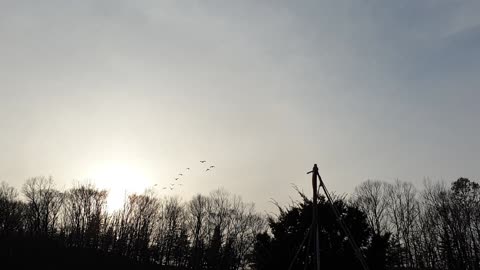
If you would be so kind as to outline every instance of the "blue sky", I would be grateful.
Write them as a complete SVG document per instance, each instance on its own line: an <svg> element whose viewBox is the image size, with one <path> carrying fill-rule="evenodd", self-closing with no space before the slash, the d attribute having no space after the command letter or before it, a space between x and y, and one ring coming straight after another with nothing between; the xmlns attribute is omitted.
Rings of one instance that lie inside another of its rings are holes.
<svg viewBox="0 0 480 270"><path fill-rule="evenodd" d="M0 1L0 179L18 187L29 177L37 175L53 175L60 187L69 187L73 181L105 177L106 168L127 167L129 177L137 179L139 190L153 183L168 184L175 175L186 167L192 167L192 172L184 179L185 185L171 193L188 197L197 192L206 193L220 186L258 204L261 209L270 209L269 197L285 203L295 194L289 183L295 183L307 191L310 185L304 173L316 162L330 189L340 193L350 193L356 185L367 179L393 180L397 178L420 185L425 177L448 181L464 176L475 180L479 178L480 128L479 122L480 78L480 1L374 1ZM212 174L205 173L199 162L203 158L218 166ZM98 182L107 187L115 182Z"/></svg>

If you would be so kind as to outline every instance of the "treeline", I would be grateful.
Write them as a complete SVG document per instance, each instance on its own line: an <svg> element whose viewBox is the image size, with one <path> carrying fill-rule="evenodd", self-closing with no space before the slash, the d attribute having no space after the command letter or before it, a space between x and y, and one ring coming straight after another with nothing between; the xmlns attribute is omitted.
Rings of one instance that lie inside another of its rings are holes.
<svg viewBox="0 0 480 270"><path fill-rule="evenodd" d="M20 192L4 183L0 184L0 256L3 262L13 258L20 260L27 257L21 252L32 252L44 255L52 250L71 261L102 260L120 262L125 266L129 261L162 269L228 270L232 269L308 269L312 262L312 243L304 242L312 217L312 204L310 198L299 191L301 199L285 207L278 205L279 212L277 216L264 217L256 212L253 206L221 189L214 191L207 196L198 195L185 202L175 197L158 198L151 192L130 195L122 208L112 213L106 211L108 192L87 184L80 184L65 191L57 191L51 178L37 177L27 180ZM318 207L321 263L322 269L362 269L355 250L350 246L350 236L356 242L370 269L415 269L480 270L480 185L465 178L461 178L448 185L426 181L421 191L410 183L398 181L392 183L377 181L366 181L357 187L350 198L336 196L334 204L351 235L347 236L332 211L331 204L321 195ZM88 256L79 257L74 255L86 251Z"/></svg>
<svg viewBox="0 0 480 270"><path fill-rule="evenodd" d="M255 211L253 204L244 203L240 197L232 195L222 189L214 191L207 196L198 195L186 202L174 197L160 199L151 192L129 195L122 209L109 214L106 210L108 192L97 188L89 184L80 184L63 192L56 189L52 178L36 177L27 180L21 191L24 199L20 200L18 191L3 182L0 187L0 234L1 256L8 261L9 257L22 257L21 252L29 252L26 247L17 247L19 241L33 242L46 241L62 248L81 250L94 250L107 254L111 254L144 264L160 265L167 269L246 269L251 261L251 255L256 235L266 230L266 220ZM44 252L40 247L32 252Z"/></svg>
<svg viewBox="0 0 480 270"><path fill-rule="evenodd" d="M476 270L480 269L480 189L479 184L464 178L459 178L448 187L444 184L425 181L423 190L418 190L410 183L397 181L393 184L379 181L367 181L356 188L352 203L360 208L366 215L368 223L376 235L387 236L389 240L387 265L393 269L425 269Z"/></svg>

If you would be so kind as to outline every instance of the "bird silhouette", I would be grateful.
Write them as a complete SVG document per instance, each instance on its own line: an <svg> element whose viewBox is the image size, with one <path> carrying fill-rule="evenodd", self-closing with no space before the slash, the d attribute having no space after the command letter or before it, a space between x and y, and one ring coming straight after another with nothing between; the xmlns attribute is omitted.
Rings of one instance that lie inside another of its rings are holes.
<svg viewBox="0 0 480 270"><path fill-rule="evenodd" d="M171 187L170 190L173 190L175 188Z"/></svg>
<svg viewBox="0 0 480 270"><path fill-rule="evenodd" d="M205 163L207 161L203 160L201 161L199 162L201 163Z"/></svg>
<svg viewBox="0 0 480 270"><path fill-rule="evenodd" d="M207 168L206 171L209 171L210 169L211 168Z"/></svg>
<svg viewBox="0 0 480 270"><path fill-rule="evenodd" d="M175 178L175 180L178 180L180 178Z"/></svg>
<svg viewBox="0 0 480 270"><path fill-rule="evenodd" d="M179 176L183 176L184 175L180 173Z"/></svg>
<svg viewBox="0 0 480 270"><path fill-rule="evenodd" d="M190 168L186 168L186 170L190 170Z"/></svg>
<svg viewBox="0 0 480 270"><path fill-rule="evenodd" d="M210 165L210 168L214 168L216 167L212 165L211 167Z"/></svg>

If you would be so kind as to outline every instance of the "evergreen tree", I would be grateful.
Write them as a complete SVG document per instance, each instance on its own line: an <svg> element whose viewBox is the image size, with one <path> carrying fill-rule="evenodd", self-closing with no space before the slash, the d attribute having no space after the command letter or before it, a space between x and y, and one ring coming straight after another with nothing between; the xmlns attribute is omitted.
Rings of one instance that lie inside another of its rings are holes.
<svg viewBox="0 0 480 270"><path fill-rule="evenodd" d="M312 222L312 203L305 195L300 194L304 200L286 209L280 208L280 215L276 219L270 218L269 223L272 234L264 233L257 235L253 259L253 267L258 270L277 269L286 269L293 259L303 240L307 234ZM349 243L347 237L337 221L329 204L324 197L320 197L318 207L321 269L361 269L361 265ZM358 246L368 254L376 254L368 259L369 263L382 270L385 266L385 257L388 239L380 238L374 238L372 228L368 225L365 214L356 207L348 204L343 199L337 199L334 204L343 220ZM305 264L312 265L313 241L306 241L291 269L304 269Z"/></svg>

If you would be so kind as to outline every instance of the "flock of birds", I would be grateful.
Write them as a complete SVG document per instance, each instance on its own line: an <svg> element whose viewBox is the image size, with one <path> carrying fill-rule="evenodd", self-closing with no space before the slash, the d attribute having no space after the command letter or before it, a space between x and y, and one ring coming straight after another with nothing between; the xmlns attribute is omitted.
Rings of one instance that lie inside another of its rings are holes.
<svg viewBox="0 0 480 270"><path fill-rule="evenodd" d="M168 189L172 190L176 187L174 186L181 186L184 184L177 182L180 180L181 180L184 175L188 171L190 171L190 167L186 167L188 168L185 168L185 172L180 173L175 177L173 178L175 182L172 182L168 185L170 186L164 186L163 185L162 190L168 190ZM211 171L216 167L213 165L209 165L206 160L201 160L200 162L204 167L204 171L207 172ZM156 187L159 185L157 184L153 185Z"/></svg>

